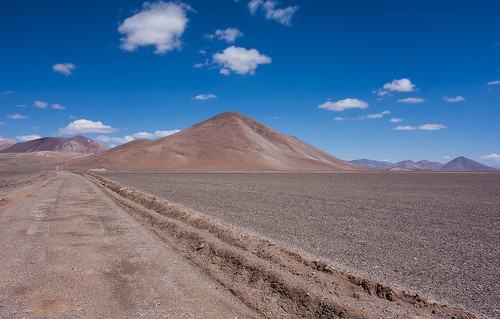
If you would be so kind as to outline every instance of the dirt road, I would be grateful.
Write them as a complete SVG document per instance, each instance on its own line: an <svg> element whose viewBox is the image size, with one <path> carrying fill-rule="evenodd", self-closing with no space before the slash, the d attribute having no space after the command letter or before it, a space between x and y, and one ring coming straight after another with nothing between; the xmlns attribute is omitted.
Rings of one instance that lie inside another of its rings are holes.
<svg viewBox="0 0 500 319"><path fill-rule="evenodd" d="M56 177L30 186L29 196L21 196L0 207L0 318L7 318L170 318L254 318L259 316L226 290L209 279L205 275L176 253L152 232L145 228L102 193L99 188L82 177L68 172L58 172Z"/></svg>

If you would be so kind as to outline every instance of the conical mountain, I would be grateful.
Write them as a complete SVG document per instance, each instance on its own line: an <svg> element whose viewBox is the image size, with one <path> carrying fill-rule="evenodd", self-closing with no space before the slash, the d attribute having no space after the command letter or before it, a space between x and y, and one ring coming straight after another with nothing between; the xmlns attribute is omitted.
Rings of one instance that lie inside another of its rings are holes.
<svg viewBox="0 0 500 319"><path fill-rule="evenodd" d="M443 165L441 168L441 171L499 171L498 169L484 165L480 163L465 157L460 156Z"/></svg>
<svg viewBox="0 0 500 319"><path fill-rule="evenodd" d="M70 138L56 137L58 138L50 137L46 137L25 142L17 143L6 149L0 151L2 153L25 153L45 151L82 153L86 154L97 153L107 150L109 148L81 135L78 135Z"/></svg>
<svg viewBox="0 0 500 319"><path fill-rule="evenodd" d="M336 158L292 136L285 135L247 116L229 111L197 124L180 132L154 141L146 140L137 140L72 163L74 166L97 167L177 168L212 168L298 170L371 170Z"/></svg>

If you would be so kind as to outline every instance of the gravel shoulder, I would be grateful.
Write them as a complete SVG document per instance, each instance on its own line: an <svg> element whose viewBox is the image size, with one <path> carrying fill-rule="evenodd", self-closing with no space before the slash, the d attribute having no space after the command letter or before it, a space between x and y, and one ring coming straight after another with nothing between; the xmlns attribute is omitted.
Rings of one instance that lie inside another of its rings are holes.
<svg viewBox="0 0 500 319"><path fill-rule="evenodd" d="M440 302L471 310L488 318L498 318L500 309L500 279L498 275L500 260L500 173L331 173L156 171L107 172L99 174L182 206L193 213L206 216L248 234L266 238L309 256L325 261L337 269L382 282L401 289L429 297Z"/></svg>
<svg viewBox="0 0 500 319"><path fill-rule="evenodd" d="M57 172L57 176L34 187L32 195L22 200L13 200L0 207L0 250L2 254L0 261L0 318L163 318L167 317L184 318L254 318L259 316L228 291L213 281L174 251L157 236L120 208L96 186L80 176L66 172Z"/></svg>

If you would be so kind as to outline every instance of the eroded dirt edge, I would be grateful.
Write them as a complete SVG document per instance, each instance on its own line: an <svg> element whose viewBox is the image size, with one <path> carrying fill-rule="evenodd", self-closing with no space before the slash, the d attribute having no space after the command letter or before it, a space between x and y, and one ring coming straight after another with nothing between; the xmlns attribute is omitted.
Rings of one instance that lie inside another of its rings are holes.
<svg viewBox="0 0 500 319"><path fill-rule="evenodd" d="M111 199L139 221L153 231L182 256L189 260L211 278L228 289L248 306L259 312L262 316L270 318L286 317L332 318L473 318L481 318L468 311L440 304L423 297L393 288L376 281L363 278L334 269L325 263L308 258L268 240L247 236L219 223L205 219L156 197L131 188L127 188L98 175L75 171L100 187Z"/></svg>

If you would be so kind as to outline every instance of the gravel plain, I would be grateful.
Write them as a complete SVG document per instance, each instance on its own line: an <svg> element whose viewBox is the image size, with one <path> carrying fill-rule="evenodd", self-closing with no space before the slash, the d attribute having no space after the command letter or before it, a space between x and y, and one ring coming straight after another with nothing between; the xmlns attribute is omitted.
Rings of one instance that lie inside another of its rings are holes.
<svg viewBox="0 0 500 319"><path fill-rule="evenodd" d="M137 171L103 172L98 174L123 184L157 196L214 219L246 233L266 238L310 256L325 261L338 269L372 279L449 304L471 310L487 318L498 318L500 314L500 279L499 275L500 253L500 173L357 173L186 171L162 171L142 170Z"/></svg>

